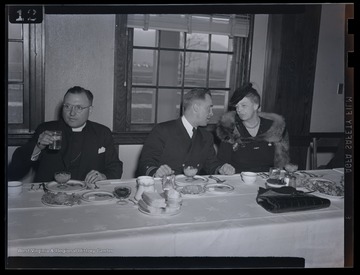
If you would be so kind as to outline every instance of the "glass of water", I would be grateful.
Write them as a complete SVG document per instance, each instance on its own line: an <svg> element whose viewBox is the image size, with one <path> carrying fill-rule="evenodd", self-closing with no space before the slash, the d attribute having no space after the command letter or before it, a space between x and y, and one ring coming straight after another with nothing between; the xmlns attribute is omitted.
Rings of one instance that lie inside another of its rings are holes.
<svg viewBox="0 0 360 275"><path fill-rule="evenodd" d="M61 149L62 137L62 131L53 131L52 134L53 139L54 139L53 143L49 144L49 149L54 150L59 150Z"/></svg>
<svg viewBox="0 0 360 275"><path fill-rule="evenodd" d="M271 167L269 170L269 179L280 179L281 173L281 172L280 168L275 167Z"/></svg>

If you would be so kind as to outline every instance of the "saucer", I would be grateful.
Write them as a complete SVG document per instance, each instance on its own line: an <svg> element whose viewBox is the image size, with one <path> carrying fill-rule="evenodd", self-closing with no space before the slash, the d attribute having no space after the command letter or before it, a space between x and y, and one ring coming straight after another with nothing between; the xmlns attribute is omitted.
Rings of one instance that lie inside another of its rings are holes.
<svg viewBox="0 0 360 275"><path fill-rule="evenodd" d="M266 186L274 188L279 188L287 185L285 184L287 183L283 183L281 179L267 179L266 182Z"/></svg>

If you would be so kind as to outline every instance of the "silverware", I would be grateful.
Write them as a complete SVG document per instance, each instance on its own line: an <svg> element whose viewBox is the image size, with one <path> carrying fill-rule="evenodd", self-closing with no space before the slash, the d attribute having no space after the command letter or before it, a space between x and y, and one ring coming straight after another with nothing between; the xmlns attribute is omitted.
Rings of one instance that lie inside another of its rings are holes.
<svg viewBox="0 0 360 275"><path fill-rule="evenodd" d="M304 171L299 171L299 172L309 176L310 177L318 177L318 175L308 172Z"/></svg>
<svg viewBox="0 0 360 275"><path fill-rule="evenodd" d="M218 183L222 183L226 181L227 180L223 180L213 176L214 175L209 175L209 179L210 178L214 180Z"/></svg>
<svg viewBox="0 0 360 275"><path fill-rule="evenodd" d="M43 190L45 193L49 191L48 190L46 187L44 182L40 184L39 185L39 190L41 185L43 189Z"/></svg>
<svg viewBox="0 0 360 275"><path fill-rule="evenodd" d="M258 172L257 175L264 179L267 179L269 177L268 174L269 173L263 172Z"/></svg>

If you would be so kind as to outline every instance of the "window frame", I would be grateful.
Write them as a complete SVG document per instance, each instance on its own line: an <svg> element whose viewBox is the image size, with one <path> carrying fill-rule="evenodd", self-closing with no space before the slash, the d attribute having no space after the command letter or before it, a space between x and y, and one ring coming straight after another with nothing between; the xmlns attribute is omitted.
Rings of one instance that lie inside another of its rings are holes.
<svg viewBox="0 0 360 275"><path fill-rule="evenodd" d="M148 134L155 124L154 123L142 124L136 124L137 126L131 128L131 76L132 68L133 38L127 26L127 14L117 14L115 20L115 58L114 71L115 75L114 80L114 105L113 134L115 142L121 144L143 144ZM230 75L229 98L234 90L250 79L250 69L253 32L254 27L254 15L250 15L249 34L247 38L233 37L233 57ZM215 124L209 124L207 127L209 131L215 130Z"/></svg>
<svg viewBox="0 0 360 275"><path fill-rule="evenodd" d="M38 23L36 24L22 24L23 30L23 69L23 112L23 123L19 124L8 123L8 116L7 112L8 108L6 108L6 116L8 140L8 146L19 146L25 143L32 135L39 124L44 121L44 23ZM18 83L8 81L8 77L5 75L5 85L7 93L8 91L8 84L17 84ZM7 53L5 62L6 66L6 73L8 70L8 56ZM6 22L6 36L8 39L8 22ZM8 94L6 94L6 102L8 102ZM8 51L8 44L7 42L6 52Z"/></svg>

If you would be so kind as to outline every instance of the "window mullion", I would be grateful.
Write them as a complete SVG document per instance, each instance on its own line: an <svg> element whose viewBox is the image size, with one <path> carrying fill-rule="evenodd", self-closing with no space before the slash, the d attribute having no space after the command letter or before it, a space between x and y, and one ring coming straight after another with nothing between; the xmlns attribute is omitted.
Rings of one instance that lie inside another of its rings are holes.
<svg viewBox="0 0 360 275"><path fill-rule="evenodd" d="M23 24L23 62L24 60L23 67L23 125L22 127L27 130L30 131L30 118L31 114L30 109L30 58L30 29L29 25Z"/></svg>
<svg viewBox="0 0 360 275"><path fill-rule="evenodd" d="M211 34L207 35L209 36L209 40L208 55L207 62L206 79L206 88L209 88L209 81L210 71L210 67L211 51L211 42L212 36Z"/></svg>
<svg viewBox="0 0 360 275"><path fill-rule="evenodd" d="M155 124L156 124L158 120L158 106L159 88L159 83L160 65L160 57L161 53L160 49L161 43L161 31L157 31L158 35L157 55L156 70L156 75L155 94L155 104L154 102L155 108L154 120Z"/></svg>

